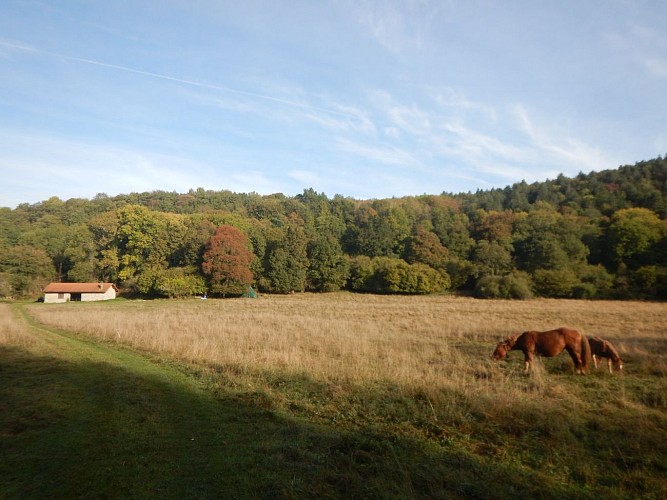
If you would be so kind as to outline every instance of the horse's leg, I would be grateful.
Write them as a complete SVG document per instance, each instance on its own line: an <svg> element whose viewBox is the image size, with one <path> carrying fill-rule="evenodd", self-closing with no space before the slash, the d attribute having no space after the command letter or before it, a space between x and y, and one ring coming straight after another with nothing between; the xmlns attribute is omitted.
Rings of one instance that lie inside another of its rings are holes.
<svg viewBox="0 0 667 500"><path fill-rule="evenodd" d="M572 359L575 367L575 372L578 374L583 374L583 366L581 358L580 353L576 351L573 347L567 346L566 349L568 353Z"/></svg>
<svg viewBox="0 0 667 500"><path fill-rule="evenodd" d="M612 362L611 358L608 358L608 369L610 374L613 374L612 366Z"/></svg>
<svg viewBox="0 0 667 500"><path fill-rule="evenodd" d="M532 367L534 356L533 352L527 351L525 354L524 369L524 373L528 373L532 368Z"/></svg>
<svg viewBox="0 0 667 500"><path fill-rule="evenodd" d="M592 357L594 364L594 366L597 370L598 368L598 359L597 355L593 354Z"/></svg>

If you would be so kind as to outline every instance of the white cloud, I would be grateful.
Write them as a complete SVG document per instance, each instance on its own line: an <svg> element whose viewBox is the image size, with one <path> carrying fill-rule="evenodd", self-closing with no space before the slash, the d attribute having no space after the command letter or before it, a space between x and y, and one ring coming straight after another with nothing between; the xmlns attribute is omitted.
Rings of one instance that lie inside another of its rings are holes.
<svg viewBox="0 0 667 500"><path fill-rule="evenodd" d="M12 188L3 190L4 199L0 200L1 206L13 206L25 202L32 203L56 196L66 199L77 197L91 197L101 192L112 195L125 193L158 190L163 190L183 192L200 185L200 179L204 178L213 181L217 176L210 167L192 160L148 151L141 151L109 144L95 143L30 133L20 133L4 130L0 134L0 171L5 186Z"/></svg>
<svg viewBox="0 0 667 500"><path fill-rule="evenodd" d="M426 0L359 0L348 2L349 7L358 22L367 29L372 36L379 44L393 53L399 54L414 51L425 50L429 44L430 32L432 24L443 7L444 1L433 2Z"/></svg>
<svg viewBox="0 0 667 500"><path fill-rule="evenodd" d="M662 79L667 78L667 37L662 33L648 27L639 25L630 25L627 32L622 33L611 33L607 38L610 42L612 47L620 51L623 56L646 70L646 73L656 78Z"/></svg>
<svg viewBox="0 0 667 500"><path fill-rule="evenodd" d="M647 70L651 74L659 78L667 78L667 57L663 58L656 56L646 56L640 58L640 62Z"/></svg>
<svg viewBox="0 0 667 500"><path fill-rule="evenodd" d="M375 146L340 138L337 142L339 150L346 152L365 159L379 162L384 164L406 166L414 166L419 164L418 160L410 152L391 146Z"/></svg>
<svg viewBox="0 0 667 500"><path fill-rule="evenodd" d="M542 126L535 125L534 120L530 118L528 112L522 104L516 104L510 107L510 111L514 116L518 124L518 128L530 139L532 146L537 154L533 161L545 160L552 165L561 165L565 169L577 166L593 170L608 168L612 165L610 157L598 148L585 143L568 135L561 135L555 130L547 130Z"/></svg>

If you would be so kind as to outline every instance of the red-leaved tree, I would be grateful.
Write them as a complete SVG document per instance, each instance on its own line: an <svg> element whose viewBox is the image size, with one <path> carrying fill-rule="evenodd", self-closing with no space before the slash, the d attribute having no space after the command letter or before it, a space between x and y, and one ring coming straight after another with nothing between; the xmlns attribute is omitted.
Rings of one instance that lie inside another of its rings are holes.
<svg viewBox="0 0 667 500"><path fill-rule="evenodd" d="M215 233L208 242L203 256L202 269L210 281L212 293L231 294L244 293L252 283L253 275L250 266L254 258L248 238L237 228L228 225L224 225L217 228Z"/></svg>

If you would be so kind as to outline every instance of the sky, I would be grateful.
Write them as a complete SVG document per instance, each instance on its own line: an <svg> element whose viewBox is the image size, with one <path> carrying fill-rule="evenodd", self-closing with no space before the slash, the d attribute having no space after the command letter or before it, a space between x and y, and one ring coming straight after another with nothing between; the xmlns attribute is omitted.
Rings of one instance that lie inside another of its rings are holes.
<svg viewBox="0 0 667 500"><path fill-rule="evenodd" d="M2 0L0 7L0 208L41 202L55 196L62 200L160 190L182 193L199 188L247 193L297 195L310 188L327 195L367 199L465 192L504 187L521 181L534 182L614 168L667 154L667 2L662 0L258 0L63 1Z"/></svg>

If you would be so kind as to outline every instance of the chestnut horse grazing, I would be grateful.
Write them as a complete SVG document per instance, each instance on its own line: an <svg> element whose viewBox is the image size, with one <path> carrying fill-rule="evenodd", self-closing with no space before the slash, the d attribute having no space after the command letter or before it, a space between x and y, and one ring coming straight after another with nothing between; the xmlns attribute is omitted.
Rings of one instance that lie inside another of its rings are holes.
<svg viewBox="0 0 667 500"><path fill-rule="evenodd" d="M589 339L589 343L593 361L596 369L598 368L598 358L607 358L609 373L613 373L612 367L612 363L619 372L622 372L623 364L616 348L608 341L596 336Z"/></svg>
<svg viewBox="0 0 667 500"><path fill-rule="evenodd" d="M533 360L536 354L546 357L554 357L566 350L572 358L577 373L585 374L591 358L590 346L586 337L576 330L567 328L560 328L543 332L527 331L517 336L507 338L498 344L492 356L494 360L504 359L511 350L521 350L525 357L525 367L524 372L528 372L532 367Z"/></svg>

